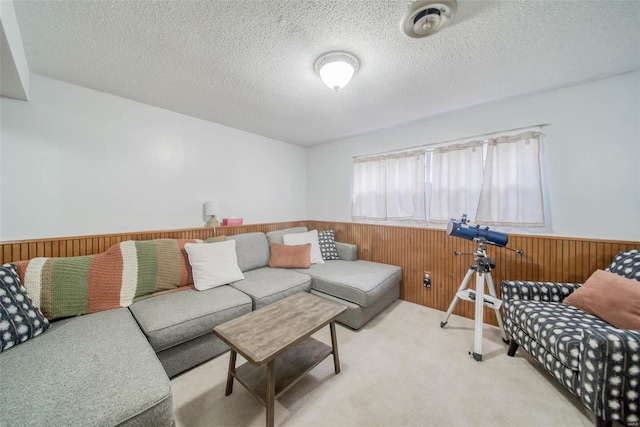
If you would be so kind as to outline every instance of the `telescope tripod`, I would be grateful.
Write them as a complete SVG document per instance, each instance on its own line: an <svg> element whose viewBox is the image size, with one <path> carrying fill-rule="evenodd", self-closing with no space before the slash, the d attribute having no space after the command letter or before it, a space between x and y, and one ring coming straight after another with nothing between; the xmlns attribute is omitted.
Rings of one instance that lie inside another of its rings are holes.
<svg viewBox="0 0 640 427"><path fill-rule="evenodd" d="M451 303L444 319L439 325L443 328L447 325L448 320L460 298L475 303L475 327L474 348L473 353L469 352L476 361L482 361L483 309L484 305L494 309L495 311L502 338L505 343L509 341L506 336L500 311L502 300L497 298L495 289L490 270L495 267L492 260L486 254L486 240L481 238L474 239L478 244L478 248L476 252L472 253L464 253L454 252L454 255L474 255L475 264L471 265L460 285L458 290ZM474 271L476 275L476 282L475 291L466 289L469 282ZM490 295L485 295L484 290L485 278Z"/></svg>

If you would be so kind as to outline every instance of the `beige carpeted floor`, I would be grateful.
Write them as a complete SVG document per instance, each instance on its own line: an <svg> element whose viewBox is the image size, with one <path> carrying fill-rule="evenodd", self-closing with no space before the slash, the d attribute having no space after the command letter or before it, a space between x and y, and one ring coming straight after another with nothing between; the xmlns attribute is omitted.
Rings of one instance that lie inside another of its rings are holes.
<svg viewBox="0 0 640 427"><path fill-rule="evenodd" d="M501 341L498 328L484 326L483 362L475 362L467 353L473 349L474 321L453 315L444 329L439 326L445 313L404 301L397 301L357 332L339 325L337 331L342 372L335 376L332 358L327 358L297 384L278 399L275 406L275 423L279 426L593 426L591 416L579 400L566 390L520 349L514 358L506 357L507 346ZM172 379L176 426L264 426L266 409L236 381L232 395L225 397L224 390L229 357L227 353ZM330 344L329 327L313 336Z"/></svg>

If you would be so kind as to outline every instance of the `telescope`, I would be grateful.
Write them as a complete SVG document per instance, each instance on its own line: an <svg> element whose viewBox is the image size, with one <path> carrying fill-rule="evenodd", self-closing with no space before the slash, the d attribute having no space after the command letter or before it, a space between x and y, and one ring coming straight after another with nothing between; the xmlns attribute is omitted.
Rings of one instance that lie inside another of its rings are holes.
<svg viewBox="0 0 640 427"><path fill-rule="evenodd" d="M474 241L479 245L475 253L463 253L454 251L454 256L463 255L474 255L475 264L470 266L458 289L451 303L444 319L440 324L441 328L445 326L459 299L473 301L475 305L475 328L474 351L468 353L477 361L482 361L482 340L483 318L483 307L487 306L494 309L503 340L507 344L508 340L505 332L500 311L500 306L502 302L497 296L490 269L496 268L493 260L486 255L486 243L510 250L521 256L524 252L506 247L508 240L508 235L504 233L490 230L489 227L483 227L468 222L466 213L460 220L451 219L447 226L447 234ZM466 288L475 271L476 277L476 284L475 291ZM485 279L490 295L484 296Z"/></svg>
<svg viewBox="0 0 640 427"><path fill-rule="evenodd" d="M476 242L478 247L475 253L463 253L454 251L454 256L463 255L474 255L475 264L470 266L458 289L449 307L444 320L440 324L441 328L445 326L459 299L473 301L475 305L475 328L474 351L468 353L477 361L482 361L482 340L483 318L483 307L487 306L494 309L503 340L506 344L509 341L505 332L500 309L501 301L497 296L490 269L496 268L493 260L486 255L486 243L515 252L522 257L524 251L507 248L508 235L504 233L490 230L489 227L482 227L468 222L466 213L460 220L451 219L447 226L447 234ZM476 284L475 291L466 289L474 271L476 275ZM490 294L485 296L484 292L485 280Z"/></svg>
<svg viewBox="0 0 640 427"><path fill-rule="evenodd" d="M447 234L449 235L474 241L482 241L495 246L504 247L508 244L508 235L501 232L490 230L489 227L483 227L467 222L467 214L464 214L460 220L450 219L450 220L447 226Z"/></svg>

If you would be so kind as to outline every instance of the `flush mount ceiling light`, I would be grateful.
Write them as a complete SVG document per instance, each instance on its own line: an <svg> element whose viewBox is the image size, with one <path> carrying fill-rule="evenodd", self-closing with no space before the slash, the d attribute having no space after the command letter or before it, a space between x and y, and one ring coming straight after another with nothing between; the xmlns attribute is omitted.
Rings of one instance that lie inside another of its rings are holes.
<svg viewBox="0 0 640 427"><path fill-rule="evenodd" d="M331 52L323 55L315 61L314 70L319 74L322 80L328 87L337 91L347 85L350 81L353 75L359 68L359 61L354 55L344 52Z"/></svg>
<svg viewBox="0 0 640 427"><path fill-rule="evenodd" d="M457 9L457 4L455 0L420 0L415 2L410 6L401 23L401 31L411 38L421 38L429 36L439 31L448 26L451 22Z"/></svg>

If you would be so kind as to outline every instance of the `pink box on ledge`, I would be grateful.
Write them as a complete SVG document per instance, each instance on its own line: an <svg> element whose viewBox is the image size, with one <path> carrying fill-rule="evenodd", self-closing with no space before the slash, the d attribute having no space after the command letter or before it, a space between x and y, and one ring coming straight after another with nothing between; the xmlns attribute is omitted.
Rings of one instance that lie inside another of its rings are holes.
<svg viewBox="0 0 640 427"><path fill-rule="evenodd" d="M224 219L222 220L222 224L223 226L227 226L242 225L243 223L243 218L230 218L228 219Z"/></svg>

